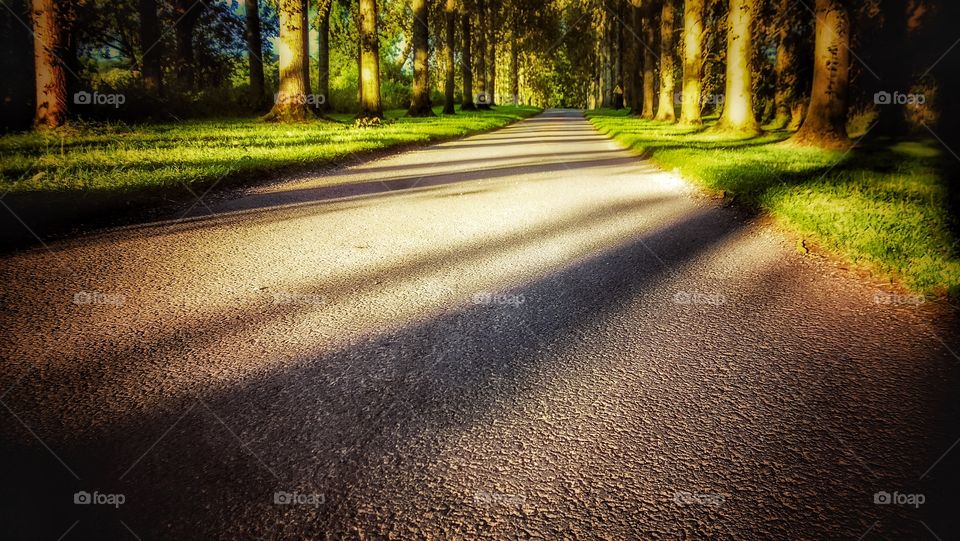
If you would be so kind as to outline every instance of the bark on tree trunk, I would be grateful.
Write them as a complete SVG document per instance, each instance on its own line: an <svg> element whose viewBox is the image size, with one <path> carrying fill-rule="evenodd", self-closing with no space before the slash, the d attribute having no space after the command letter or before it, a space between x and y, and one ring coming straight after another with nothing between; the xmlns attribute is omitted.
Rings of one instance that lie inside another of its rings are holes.
<svg viewBox="0 0 960 541"><path fill-rule="evenodd" d="M379 44L377 18L377 0L360 0L360 8L359 12L360 22L361 65L360 84L362 91L362 96L358 118L373 119L371 118L383 119L383 114L380 89L379 50Z"/></svg>
<svg viewBox="0 0 960 541"><path fill-rule="evenodd" d="M516 13L514 16L513 29L511 33L511 95L514 107L520 105L519 86L519 55L518 36L519 28Z"/></svg>
<svg viewBox="0 0 960 541"><path fill-rule="evenodd" d="M446 37L444 53L447 67L445 86L445 104L443 114L455 114L456 87L455 60L456 20L456 0L446 0L445 13L446 33Z"/></svg>
<svg viewBox="0 0 960 541"><path fill-rule="evenodd" d="M174 26L177 57L176 71L178 84L182 88L192 90L196 85L195 68L195 59L193 41L194 29L205 6L204 2L195 2L191 0L178 0L174 14L177 18Z"/></svg>
<svg viewBox="0 0 960 541"><path fill-rule="evenodd" d="M144 86L148 94L155 97L161 97L163 92L162 81L160 30L156 0L139 0L140 32L140 39L142 59L141 63Z"/></svg>
<svg viewBox="0 0 960 541"><path fill-rule="evenodd" d="M641 37L643 32L642 24L641 3L636 0L631 0L629 11L629 20L631 31L628 35L629 51L628 76L630 89L628 103L632 115L638 116L642 115L643 93L643 78L642 74L643 66L644 45Z"/></svg>
<svg viewBox="0 0 960 541"><path fill-rule="evenodd" d="M756 135L761 131L753 109L751 57L752 49L752 30L757 9L757 0L730 0L727 35L727 54L725 96L725 104L718 128L722 130L740 133L746 135Z"/></svg>
<svg viewBox="0 0 960 541"><path fill-rule="evenodd" d="M308 97L312 97L310 64L309 45L309 33L310 29L309 12L310 0L303 0L302 15L302 26L303 30L301 43L302 53L302 63L304 86L305 93ZM308 106L311 102L308 98Z"/></svg>
<svg viewBox="0 0 960 541"><path fill-rule="evenodd" d="M319 7L320 13L318 35L318 87L317 91L323 100L319 107L320 112L328 112L332 110L332 105L330 95L330 16L332 8L333 0L321 0Z"/></svg>
<svg viewBox="0 0 960 541"><path fill-rule="evenodd" d="M846 129L846 121L848 109L849 64L850 52L850 20L847 8L842 0L816 0L816 36L813 84L810 106L803 124L792 140L797 143L831 147L846 145L849 141Z"/></svg>
<svg viewBox="0 0 960 541"><path fill-rule="evenodd" d="M487 80L487 91L489 102L488 102L491 107L495 106L496 102L497 54L497 28L496 11L492 10L489 16L490 33L489 40L489 76Z"/></svg>
<svg viewBox="0 0 960 541"><path fill-rule="evenodd" d="M486 0L477 0L478 23L477 30L477 60L475 74L477 78L477 85L480 91L477 97L477 106L481 109L489 109L489 104L488 97L486 93L487 85L487 44L488 22Z"/></svg>
<svg viewBox="0 0 960 541"><path fill-rule="evenodd" d="M655 88L656 83L655 76L656 64L655 47L656 36L654 10L649 1L642 11L642 18L644 49L643 64L643 103L642 118L652 120L655 115Z"/></svg>
<svg viewBox="0 0 960 541"><path fill-rule="evenodd" d="M603 53L603 97L602 106L606 108L613 107L614 100L613 93L614 89L613 72L613 21L609 14L605 12L604 25Z"/></svg>
<svg viewBox="0 0 960 541"><path fill-rule="evenodd" d="M278 13L280 33L278 42L280 83L274 106L264 120L285 122L305 120L313 116L312 110L307 104L307 86L304 80L303 57L303 42L307 31L303 24L304 20L303 16L304 4L303 0L280 0Z"/></svg>
<svg viewBox="0 0 960 541"><path fill-rule="evenodd" d="M462 46L463 92L461 108L462 111L472 111L476 110L473 94L473 83L472 60L471 55L472 49L471 42L472 38L470 14L465 5L462 15Z"/></svg>
<svg viewBox="0 0 960 541"><path fill-rule="evenodd" d="M261 25L258 0L245 0L246 21L245 34L250 74L250 99L254 108L258 109L265 104L265 86L262 56Z"/></svg>
<svg viewBox="0 0 960 541"><path fill-rule="evenodd" d="M681 112L681 124L690 126L702 124L701 113L701 100L702 86L701 79L702 65L704 0L686 0L684 14L684 46L682 99Z"/></svg>
<svg viewBox="0 0 960 541"><path fill-rule="evenodd" d="M797 41L795 35L799 10L792 0L780 0L780 13L783 18L778 33L778 43L776 52L775 69L776 84L774 100L775 116L770 125L771 129L783 129L793 124L793 113L797 98L798 69L797 52Z"/></svg>
<svg viewBox="0 0 960 541"><path fill-rule="evenodd" d="M675 50L676 46L674 29L676 12L675 0L663 0L660 25L661 38L660 55L660 85L658 109L655 120L660 121L672 122L676 121L675 106Z"/></svg>
<svg viewBox="0 0 960 541"><path fill-rule="evenodd" d="M429 51L429 0L413 0L413 9L414 25L412 37L414 52L414 74L412 102L408 114L417 117L425 117L434 116L430 101Z"/></svg>
<svg viewBox="0 0 960 541"><path fill-rule="evenodd" d="M34 124L37 128L56 128L65 124L67 113L67 85L66 74L61 57L63 50L63 34L59 11L55 0L32 0L32 13L33 25L36 92L36 106Z"/></svg>

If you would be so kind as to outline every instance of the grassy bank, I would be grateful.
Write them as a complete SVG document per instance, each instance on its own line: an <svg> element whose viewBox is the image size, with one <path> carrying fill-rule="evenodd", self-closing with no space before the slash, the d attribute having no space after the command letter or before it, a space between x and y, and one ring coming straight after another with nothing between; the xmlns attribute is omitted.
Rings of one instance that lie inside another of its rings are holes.
<svg viewBox="0 0 960 541"><path fill-rule="evenodd" d="M389 111L385 125L374 128L354 128L350 115L338 115L335 122L319 121L289 125L263 123L254 118L144 125L93 125L68 128L59 133L30 133L0 137L0 191L14 193L43 192L104 192L121 194L143 190L160 191L167 187L202 187L224 179L236 180L269 175L294 167L337 162L352 154L461 136L497 128L537 113L538 109L526 107L499 107L492 111L460 114L433 118L406 118L403 111Z"/></svg>
<svg viewBox="0 0 960 541"><path fill-rule="evenodd" d="M675 169L709 190L726 195L739 202L767 212L780 225L813 244L881 276L894 279L917 293L960 297L960 253L956 219L949 210L956 201L957 181L942 174L943 151L935 142L876 142L859 145L849 152L801 148L780 144L789 134L777 131L752 139L732 139L696 129L636 119L621 111L597 111L588 113L591 123L623 144L645 154L664 169Z"/></svg>

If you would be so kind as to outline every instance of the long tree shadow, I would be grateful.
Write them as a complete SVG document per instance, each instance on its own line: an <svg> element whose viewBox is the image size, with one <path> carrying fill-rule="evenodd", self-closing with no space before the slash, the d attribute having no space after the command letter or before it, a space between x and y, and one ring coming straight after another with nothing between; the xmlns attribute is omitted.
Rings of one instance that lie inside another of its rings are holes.
<svg viewBox="0 0 960 541"><path fill-rule="evenodd" d="M76 519L78 536L123 536L122 519L139 535L182 538L199 536L267 535L299 512L294 508L273 505L274 491L320 491L327 498L313 522L294 527L315 534L347 535L365 503L357 499L378 483L377 465L385 452L463 424L495 406L499 391L517 392L531 373L540 369L538 351L574 335L574 329L606 316L670 275L669 271L717 245L740 228L740 224L711 210L693 215L511 291L527 300L522 306L476 304L459 308L397 330L378 334L335 351L302 358L287 369L237 387L207 389L92 432L64 434L52 440L59 456L82 477L77 481L8 417L4 417L6 467L12 472L5 482L9 512L8 531L15 538L56 537ZM70 499L77 490L124 493L128 502L118 510L99 507L79 510ZM182 347L183 336L173 336L161 349ZM244 317L253 325L263 314L240 314L240 330Z"/></svg>

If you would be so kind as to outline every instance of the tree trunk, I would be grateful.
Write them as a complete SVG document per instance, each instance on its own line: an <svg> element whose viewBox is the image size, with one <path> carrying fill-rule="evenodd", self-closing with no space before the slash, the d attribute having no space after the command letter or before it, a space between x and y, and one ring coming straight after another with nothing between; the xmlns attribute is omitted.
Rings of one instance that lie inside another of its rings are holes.
<svg viewBox="0 0 960 541"><path fill-rule="evenodd" d="M640 36L643 32L641 7L642 3L637 0L631 0L629 10L629 17L630 31L628 37L629 42L628 53L629 94L628 105L632 115L638 116L642 115L643 91L643 78L642 74L643 66L644 45Z"/></svg>
<svg viewBox="0 0 960 541"><path fill-rule="evenodd" d="M447 67L445 86L445 102L443 114L455 114L456 87L455 60L456 20L456 0L446 0L445 12L446 34L446 38L444 51Z"/></svg>
<svg viewBox="0 0 960 541"><path fill-rule="evenodd" d="M612 60L613 54L613 21L608 12L604 12L604 32L602 50L602 64L603 68L602 81L602 107L609 108L613 106L613 93L614 89L613 72L613 64Z"/></svg>
<svg viewBox="0 0 960 541"><path fill-rule="evenodd" d="M302 68L304 73L303 77L304 83L304 94L312 98L309 46L309 37L310 29L309 12L310 0L303 0L302 17L302 26L303 30L301 43L302 53ZM308 98L308 105L313 102Z"/></svg>
<svg viewBox="0 0 960 541"><path fill-rule="evenodd" d="M359 12L360 22L361 65L360 84L362 91L362 97L358 118L383 118L383 114L380 89L379 51L377 11L377 0L360 0L360 8Z"/></svg>
<svg viewBox="0 0 960 541"><path fill-rule="evenodd" d="M625 90L623 78L623 44L622 5L619 1L616 5L617 12L613 22L612 51L612 78L614 85L614 108L619 109L624 107Z"/></svg>
<svg viewBox="0 0 960 541"><path fill-rule="evenodd" d="M702 124L701 113L702 73L702 65L704 0L686 0L684 14L684 29L683 34L684 44L682 100L680 121L684 125L693 126Z"/></svg>
<svg viewBox="0 0 960 541"><path fill-rule="evenodd" d="M462 15L462 49L463 91L461 111L472 111L476 110L473 95L473 79L471 51L472 48L471 43L472 38L471 31L471 21L470 14L465 5Z"/></svg>
<svg viewBox="0 0 960 541"><path fill-rule="evenodd" d="M250 90L250 98L254 108L259 109L265 102L265 89L264 70L262 58L262 48L261 25L258 0L245 0L246 21L245 34L249 64Z"/></svg>
<svg viewBox="0 0 960 541"><path fill-rule="evenodd" d="M478 23L477 32L477 44L478 52L476 69L475 74L478 78L477 85L481 92L477 95L478 108L483 109L489 109L489 104L488 97L486 93L487 85L487 66L486 62L487 50L487 35L488 27L487 8L485 0L477 0Z"/></svg>
<svg viewBox="0 0 960 541"><path fill-rule="evenodd" d="M312 117L312 110L307 103L307 86L304 80L303 57L303 45L304 35L307 31L303 24L303 11L305 6L303 0L280 0L278 13L280 34L278 40L280 83L274 106L265 119L283 122L305 120Z"/></svg>
<svg viewBox="0 0 960 541"><path fill-rule="evenodd" d="M163 94L162 83L161 50L161 37L156 0L139 0L140 34L140 39L142 59L141 63L144 86L148 94L155 97L159 97Z"/></svg>
<svg viewBox="0 0 960 541"><path fill-rule="evenodd" d="M751 56L752 50L752 27L754 26L757 9L757 0L730 0L728 17L726 78L725 89L725 104L718 128L722 130L748 135L756 135L761 131L753 110Z"/></svg>
<svg viewBox="0 0 960 541"><path fill-rule="evenodd" d="M655 120L660 121L674 122L676 118L675 109L675 33L674 29L676 12L675 0L663 0L660 25L661 38L660 53L660 87L658 108Z"/></svg>
<svg viewBox="0 0 960 541"><path fill-rule="evenodd" d="M328 112L332 110L332 104L330 98L330 16L332 9L333 0L321 0L319 6L318 51L318 87L317 92L322 98L322 102L319 107L320 112Z"/></svg>
<svg viewBox="0 0 960 541"><path fill-rule="evenodd" d="M655 93L656 83L655 79L656 61L654 50L656 38L654 11L652 6L649 2L642 10L642 20L644 48L643 63L643 103L642 118L650 120L654 119Z"/></svg>
<svg viewBox="0 0 960 541"><path fill-rule="evenodd" d="M412 37L414 52L414 64L413 96L408 115L418 117L434 116L430 101L430 87L429 64L430 57L429 40L429 0L413 0L413 9L414 25Z"/></svg>
<svg viewBox="0 0 960 541"><path fill-rule="evenodd" d="M202 2L195 2L191 0L178 0L175 6L174 15L176 19L174 24L177 58L177 82L181 88L191 90L195 88L196 84L195 69L195 59L193 41L194 29L206 5Z"/></svg>
<svg viewBox="0 0 960 541"><path fill-rule="evenodd" d="M794 0L780 0L780 13L783 18L778 33L778 41L775 64L775 75L776 79L774 101L775 116L769 128L780 130L794 124L793 113L796 104L798 85L798 76L797 71L799 67L797 52L796 27L799 23L797 16L799 8L794 5Z"/></svg>
<svg viewBox="0 0 960 541"><path fill-rule="evenodd" d="M56 128L65 124L67 112L67 86L66 73L60 58L63 51L63 32L56 0L32 0L36 94L36 108L34 125L39 128Z"/></svg>
<svg viewBox="0 0 960 541"><path fill-rule="evenodd" d="M850 20L846 5L840 0L816 0L816 33L813 84L809 109L802 126L791 140L795 142L820 146L843 146L849 142L846 130L846 123L848 108L849 64L850 54Z"/></svg>
<svg viewBox="0 0 960 541"><path fill-rule="evenodd" d="M510 78L511 90L511 96L514 107L519 106L520 102L519 89L519 55L518 36L519 28L517 16L518 15L514 14L513 28L511 33L510 54L511 55L510 62L511 80Z"/></svg>
<svg viewBox="0 0 960 541"><path fill-rule="evenodd" d="M489 18L490 31L489 48L489 75L487 79L487 86L488 102L491 107L495 106L496 102L497 54L497 34L496 30L497 26L496 15L496 11L491 11Z"/></svg>

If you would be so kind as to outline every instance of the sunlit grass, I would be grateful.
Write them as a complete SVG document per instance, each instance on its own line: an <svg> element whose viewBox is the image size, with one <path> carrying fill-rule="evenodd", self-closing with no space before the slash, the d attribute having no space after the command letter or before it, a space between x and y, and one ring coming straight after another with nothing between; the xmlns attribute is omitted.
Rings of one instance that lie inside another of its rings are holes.
<svg viewBox="0 0 960 541"><path fill-rule="evenodd" d="M942 152L935 142L863 143L850 152L797 147L782 143L790 134L776 131L753 139L728 139L697 128L687 128L628 117L625 112L600 111L587 114L595 125L624 144L643 153L664 169L675 169L710 190L771 214L780 225L821 247L882 276L895 279L919 293L960 295L960 248L950 207L949 181L941 171Z"/></svg>
<svg viewBox="0 0 960 541"><path fill-rule="evenodd" d="M159 190L186 185L199 188L218 182L223 185L229 182L273 174L286 169L340 162L348 156L363 152L456 137L496 128L535 114L539 109L527 107L499 107L492 111L474 112L431 118L406 118L403 111L389 111L384 125L373 128L354 128L351 115L334 115L335 122L316 121L286 125L261 122L254 118L242 119L192 121L155 125L98 124L72 127L57 133L30 133L0 137L0 189L11 192L96 191L123 193L142 190Z"/></svg>

